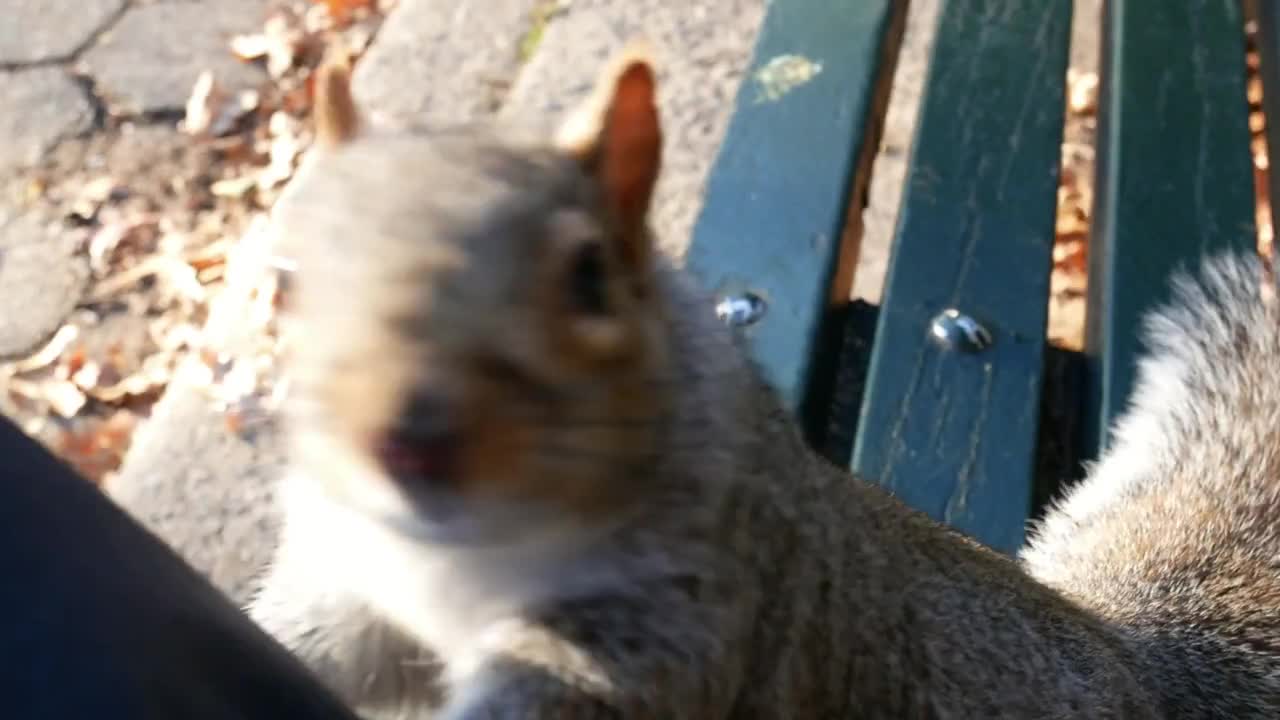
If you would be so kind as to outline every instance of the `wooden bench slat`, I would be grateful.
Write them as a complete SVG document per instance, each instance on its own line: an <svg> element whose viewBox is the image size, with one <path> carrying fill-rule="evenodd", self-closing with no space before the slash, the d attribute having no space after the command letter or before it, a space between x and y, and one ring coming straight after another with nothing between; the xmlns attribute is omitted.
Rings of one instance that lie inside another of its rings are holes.
<svg viewBox="0 0 1280 720"><path fill-rule="evenodd" d="M1030 507L1042 374L1072 4L1070 0L953 0L944 6L924 95L852 460L852 470L885 486L906 502L1000 550L1011 551L1021 544ZM929 339L931 319L947 308L957 308L989 328L994 343L980 352L947 351Z"/></svg>
<svg viewBox="0 0 1280 720"><path fill-rule="evenodd" d="M1104 16L1103 68L1099 101L1098 158L1091 246L1087 346L1089 359L1087 409L1084 420L1083 457L1095 457L1106 447L1108 428L1127 403L1134 379L1135 360L1141 352L1140 327L1145 312L1168 298L1168 275L1180 266L1193 266L1203 255L1228 248L1245 250L1256 246L1253 179L1249 147L1243 17L1239 3L1214 0L1111 0Z"/></svg>
<svg viewBox="0 0 1280 720"><path fill-rule="evenodd" d="M857 244L844 241L850 197L860 197L875 148L905 14L905 4L894 0L775 0L771 5L757 41L751 66L737 97L735 111L713 167L687 259L689 267L707 287L723 295L747 290L766 300L764 317L745 329L757 361L790 408L805 419L811 398L830 389L819 380L828 351L831 298L848 299Z"/></svg>

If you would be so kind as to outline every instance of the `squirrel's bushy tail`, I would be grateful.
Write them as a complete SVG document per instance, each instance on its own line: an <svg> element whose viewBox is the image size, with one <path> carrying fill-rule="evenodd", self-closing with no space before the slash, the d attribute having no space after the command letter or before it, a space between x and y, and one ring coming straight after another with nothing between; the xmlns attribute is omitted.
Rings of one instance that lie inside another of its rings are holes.
<svg viewBox="0 0 1280 720"><path fill-rule="evenodd" d="M1172 281L1172 300L1146 318L1145 347L1130 405L1114 429L1113 442L1083 481L1066 493L1040 524L1020 558L1029 572L1124 630L1148 660L1152 682L1164 686L1164 696L1231 713L1220 717L1280 716L1280 313L1268 267L1255 256L1225 255L1207 259L1196 276L1180 272Z"/></svg>

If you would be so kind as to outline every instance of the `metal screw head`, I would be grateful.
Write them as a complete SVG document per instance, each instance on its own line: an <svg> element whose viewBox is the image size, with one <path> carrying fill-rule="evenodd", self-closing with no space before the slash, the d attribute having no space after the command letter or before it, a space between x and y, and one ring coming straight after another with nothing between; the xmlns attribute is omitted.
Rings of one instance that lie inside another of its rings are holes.
<svg viewBox="0 0 1280 720"><path fill-rule="evenodd" d="M755 323L764 315L767 306L763 299L749 291L738 294L726 296L717 303L715 310L717 317L728 325L741 327Z"/></svg>
<svg viewBox="0 0 1280 720"><path fill-rule="evenodd" d="M969 352L979 352L993 344L993 337L987 329L973 318L950 307L937 315L930 323L930 336L945 349Z"/></svg>

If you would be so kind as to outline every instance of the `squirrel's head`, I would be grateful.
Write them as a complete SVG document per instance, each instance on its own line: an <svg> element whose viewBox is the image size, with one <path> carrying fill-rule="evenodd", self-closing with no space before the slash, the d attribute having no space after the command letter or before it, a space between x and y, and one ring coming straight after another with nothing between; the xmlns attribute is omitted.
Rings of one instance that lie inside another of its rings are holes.
<svg viewBox="0 0 1280 720"><path fill-rule="evenodd" d="M653 68L637 47L623 54L603 76L593 97L554 138L529 140L489 129L469 128L422 134L369 128L353 100L344 63L330 63L317 76L317 149L276 210L277 226L299 265L288 312L293 327L291 412L306 467L316 469L326 491L415 534L447 542L507 542L576 522L588 527L626 511L650 479L670 390L665 308L655 283L652 241L646 219L660 163L661 139Z"/></svg>

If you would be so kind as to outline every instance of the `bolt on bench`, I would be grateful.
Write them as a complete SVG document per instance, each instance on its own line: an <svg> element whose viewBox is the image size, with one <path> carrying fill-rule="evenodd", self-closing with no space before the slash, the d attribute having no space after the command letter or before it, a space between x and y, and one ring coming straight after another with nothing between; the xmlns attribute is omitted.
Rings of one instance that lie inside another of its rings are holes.
<svg viewBox="0 0 1280 720"><path fill-rule="evenodd" d="M1137 324L1143 311L1164 298L1167 272L1213 250L1254 246L1252 172L1249 158L1242 15L1235 3L1218 0L1110 0L1107 21L1090 291L1090 346L1083 357L1050 354L1044 341L1071 0L951 0L944 6L881 308L848 303L857 250L860 211L906 10L903 0L772 0L753 64L771 83L746 82L711 179L688 261L722 295L721 309L750 336L755 355L819 448L865 477L881 482L906 501L1003 551L1017 548L1036 503L1035 471L1045 452L1040 425L1047 418L1079 418L1070 462L1096 455L1131 386ZM12 581L0 595L13 662L0 682L14 716L133 718L152 710L180 717L352 718L316 681L173 553L8 421L0 417L0 447L10 462L0 496L0 573ZM1266 102L1280 101L1280 3L1258 4Z"/></svg>
<svg viewBox="0 0 1280 720"><path fill-rule="evenodd" d="M1166 298L1169 272L1215 250L1256 248L1253 172L1249 146L1243 11L1235 1L1110 0L1105 15L1086 352L1081 355L1046 348L1046 325L1072 11L1071 0L948 0L942 7L880 307L848 302L860 235L860 217L907 8L902 0L773 0L713 171L688 257L689 267L721 297L718 310L747 334L757 361L803 422L810 440L836 462L886 487L906 502L1000 550L1011 553L1022 544L1027 523L1051 491L1037 476L1065 474L1106 447L1108 425L1128 402L1143 313ZM805 80L774 91L766 81L780 67Z"/></svg>

